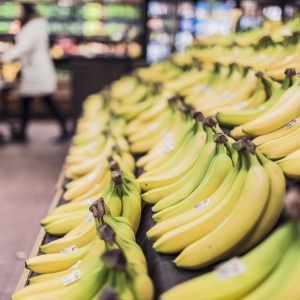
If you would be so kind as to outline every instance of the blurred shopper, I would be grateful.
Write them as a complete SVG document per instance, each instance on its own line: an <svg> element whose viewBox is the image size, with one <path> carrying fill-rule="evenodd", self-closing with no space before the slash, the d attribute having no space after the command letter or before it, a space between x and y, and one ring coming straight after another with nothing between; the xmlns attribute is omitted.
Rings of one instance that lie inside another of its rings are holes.
<svg viewBox="0 0 300 300"><path fill-rule="evenodd" d="M12 130L12 139L26 141L26 133L30 111L30 105L34 97L38 96L43 100L59 123L61 130L61 134L58 139L58 141L65 139L68 135L64 119L53 101L52 96L56 89L56 78L54 66L49 51L49 47L48 24L46 20L40 17L36 11L33 3L22 1L19 5L19 19L21 28L19 32L16 36L16 46L12 49L7 51L2 55L1 60L3 63L16 60L20 60L22 66L21 75L21 87L22 109L22 114L20 128Z"/></svg>

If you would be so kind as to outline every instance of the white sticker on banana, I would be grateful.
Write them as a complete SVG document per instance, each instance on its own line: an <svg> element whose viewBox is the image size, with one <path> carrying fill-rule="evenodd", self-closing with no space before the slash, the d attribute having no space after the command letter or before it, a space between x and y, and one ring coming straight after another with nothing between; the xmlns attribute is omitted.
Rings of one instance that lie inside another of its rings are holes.
<svg viewBox="0 0 300 300"><path fill-rule="evenodd" d="M94 217L92 213L90 213L85 222L88 224L89 223L94 219Z"/></svg>
<svg viewBox="0 0 300 300"><path fill-rule="evenodd" d="M61 254L68 254L77 252L78 249L77 246L73 245L67 248L65 248L61 250L60 251Z"/></svg>
<svg viewBox="0 0 300 300"><path fill-rule="evenodd" d="M194 206L194 209L198 209L197 210L210 204L211 201L209 197L208 199L207 199L203 201L202 201Z"/></svg>
<svg viewBox="0 0 300 300"><path fill-rule="evenodd" d="M82 205L84 206L89 204L93 204L96 200L95 196L93 196L89 198L82 201Z"/></svg>
<svg viewBox="0 0 300 300"><path fill-rule="evenodd" d="M73 269L77 269L82 261L83 260L80 260L78 261L72 266L67 270Z"/></svg>
<svg viewBox="0 0 300 300"><path fill-rule="evenodd" d="M221 281L238 276L246 272L246 267L245 265L239 258L235 257L225 262L220 264L215 267L216 271L216 275L218 280Z"/></svg>
<svg viewBox="0 0 300 300"><path fill-rule="evenodd" d="M292 127L293 126L298 123L299 119L297 118L294 119L283 127L286 128L288 129Z"/></svg>
<svg viewBox="0 0 300 300"><path fill-rule="evenodd" d="M70 274L64 277L63 277L62 281L63 281L64 286L66 286L80 279L81 277L81 272L78 270L73 271L71 274Z"/></svg>

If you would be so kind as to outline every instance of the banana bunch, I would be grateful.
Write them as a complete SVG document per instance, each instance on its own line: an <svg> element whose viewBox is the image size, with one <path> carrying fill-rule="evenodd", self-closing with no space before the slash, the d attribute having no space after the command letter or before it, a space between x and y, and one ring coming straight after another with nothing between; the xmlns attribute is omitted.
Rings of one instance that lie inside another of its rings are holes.
<svg viewBox="0 0 300 300"><path fill-rule="evenodd" d="M299 115L300 111L300 90L299 86L300 82L300 77L297 75L295 75L295 69L286 69L286 77L282 85L281 89L272 96L269 100L272 100L271 104L265 112L253 120L236 127L231 131L231 135L235 138L239 138L243 137L247 135L253 137L255 137L270 133L277 130L281 128L290 122ZM268 105L268 101L264 104Z"/></svg>
<svg viewBox="0 0 300 300"><path fill-rule="evenodd" d="M184 152L182 152L186 146L185 142L192 146L192 139L191 139L194 134L194 130L196 130L196 126L191 114L190 107L184 105L180 105L175 113L177 120L172 128L155 144L153 146L148 152L148 153L138 159L136 163L137 167L144 169L145 174L140 177L146 176L152 172L152 171L156 172L158 169L167 171L168 165L171 166L171 161L175 162L180 156Z"/></svg>
<svg viewBox="0 0 300 300"><path fill-rule="evenodd" d="M144 153L150 151L150 149L160 143L164 143L171 139L173 135L174 127L178 126L183 118L185 118L185 113L178 110L177 107L180 99L177 97L168 98L171 93L167 92L161 95L155 106L153 106L150 110L146 111L137 118L128 124L125 131L131 144L129 149L133 153Z"/></svg>
<svg viewBox="0 0 300 300"><path fill-rule="evenodd" d="M269 96L266 101L259 105L255 107L251 108L246 108L239 110L231 110L220 112L216 116L220 124L226 126L231 127L238 126L231 131L231 135L236 138L240 138L246 135L241 131L242 125L252 121L256 119L261 116L272 108L279 100L282 97L286 90L292 86L292 78L295 78L295 74L292 69L288 69L285 73L286 73L285 79L279 89L278 86L274 81L271 81L265 76L260 77L264 84L264 86L269 88ZM254 92L258 94L258 91Z"/></svg>
<svg viewBox="0 0 300 300"><path fill-rule="evenodd" d="M142 251L134 242L124 239L107 224L104 223L98 227L98 231L100 234L101 239L105 241L108 251L101 256L101 257L109 271L105 279L105 283L94 297L94 300L109 297L109 299L122 299L135 300L144 299L149 300L153 299L154 293L153 283L147 274L147 263Z"/></svg>
<svg viewBox="0 0 300 300"><path fill-rule="evenodd" d="M44 218L41 223L47 233L60 236L67 234L81 222L82 222L89 217L89 212L88 207L94 202L101 197L103 197L113 216L122 216L128 219L135 233L136 232L140 221L141 209L141 205L140 188L133 175L126 172L121 173L120 169L116 161L115 162L111 156L109 159L111 172L109 181L104 186L102 183L102 188L97 193L90 197L79 201L73 201L55 208L48 217Z"/></svg>
<svg viewBox="0 0 300 300"><path fill-rule="evenodd" d="M274 29L270 34L272 40L278 43L283 42L285 37L288 37L294 34L292 33L296 31L299 29L299 17L298 15L293 18L294 19L289 20L284 24L283 24L277 28Z"/></svg>
<svg viewBox="0 0 300 300"><path fill-rule="evenodd" d="M271 132L257 137L253 141L258 148L260 152L266 155L269 159L276 160L283 158L287 156L293 152L298 150L300 148L299 135L300 131L299 116L298 116L292 120L287 124L281 128L277 130Z"/></svg>
<svg viewBox="0 0 300 300"><path fill-rule="evenodd" d="M110 86L109 93L111 98L115 98L121 100L126 99L131 95L132 95L139 85L139 81L137 77L135 76L123 76L118 80L113 82Z"/></svg>
<svg viewBox="0 0 300 300"><path fill-rule="evenodd" d="M243 253L250 249L263 239L273 227L280 216L283 206L283 198L285 191L285 180L282 172L277 165L263 156L259 151L255 151L255 146L250 140L244 139L233 144L235 148L239 150L239 156L238 161L233 168L229 169L222 182L206 197L198 194L198 204L195 199L185 201L182 212L178 209L177 213L165 218L159 222L147 232L147 238L155 242L153 246L156 251L163 253L180 253L174 261L177 267L188 269L200 268L237 254ZM241 213L247 211L247 219L240 222Z"/></svg>
<svg viewBox="0 0 300 300"><path fill-rule="evenodd" d="M238 45L242 47L253 45L253 43L258 42L260 39L269 34L265 27L261 26L263 27L258 27L254 29L246 31L240 31L235 34L234 38L234 42Z"/></svg>
<svg viewBox="0 0 300 300"><path fill-rule="evenodd" d="M98 299L98 295L102 295L109 288L113 289L114 293L123 299L131 299L135 300L144 299L153 299L153 286L151 281L147 274L147 267L145 258L139 246L135 243L135 239L129 224L127 220L121 217L117 220L112 218L108 208L102 198L90 207L91 212L91 217L94 221L94 225L97 229L99 236L96 234L91 242L84 247L77 249L74 245L69 252L65 249L59 253L43 255L27 260L26 266L30 269L41 274L41 275L31 278L30 285L15 293L12 297L13 300L24 299L65 299ZM144 290L147 290L146 298L142 296ZM71 265L76 259L80 259L75 264ZM81 253L84 248L84 254Z"/></svg>
<svg viewBox="0 0 300 300"><path fill-rule="evenodd" d="M142 82L140 82L136 88L131 91L133 92L120 95L117 97L111 98L110 107L114 114L118 115L126 120L130 120L134 118L144 111L151 107L156 98L155 91L154 87ZM110 94L113 95L113 93Z"/></svg>
<svg viewBox="0 0 300 300"><path fill-rule="evenodd" d="M299 223L289 222L274 230L272 234L261 243L246 254L239 257L234 257L216 266L214 270L178 285L163 293L160 297L161 300L173 300L186 298L190 300L205 299L209 300L214 299L232 299L255 300L272 299L276 300L289 299L294 300L299 299L299 290L298 285L300 270L300 254L299 250L300 242L300 238Z"/></svg>
<svg viewBox="0 0 300 300"><path fill-rule="evenodd" d="M163 61L157 62L148 67L144 68L140 68L135 71L135 75L143 81L146 82L155 83L159 83L163 84L163 83L176 78L180 76L183 72L182 68L176 65L170 60L165 60Z"/></svg>
<svg viewBox="0 0 300 300"><path fill-rule="evenodd" d="M245 105L244 103L254 94L258 87L258 79L253 70L249 68L245 68L244 72L237 71L229 74L227 78L224 81L222 85L223 88L220 87L220 91L223 91L217 95L214 94L208 98L204 99L201 101L196 101L193 105L195 109L202 112L206 116L214 116L220 111L226 110L239 105Z"/></svg>
<svg viewBox="0 0 300 300"><path fill-rule="evenodd" d="M298 70L300 66L298 59L298 56L300 51L300 47L299 32L294 32L291 37L286 38L282 46L277 46L278 50L272 55L273 59L270 63L265 69L266 74L276 80L282 81L284 78L283 70L294 67Z"/></svg>
<svg viewBox="0 0 300 300"><path fill-rule="evenodd" d="M179 211L187 199L197 198L200 194L208 194L213 190L213 186L218 186L229 171L235 162L236 154L228 142L227 145L232 155L232 160L227 154L227 149L221 144L227 141L226 137L223 134L214 136L213 130L209 124L201 124L204 118L201 113L195 113L188 126L185 131L178 131L172 152L162 156L158 151L154 152L152 150L147 154L139 159L137 163L140 167L143 162L145 172L137 179L143 191L142 197L145 202L154 205L152 209L155 213L153 217L156 222L175 211ZM223 161L222 169L214 167L219 159ZM179 125L178 129L184 129L183 125Z"/></svg>
<svg viewBox="0 0 300 300"><path fill-rule="evenodd" d="M299 165L300 159L300 149L296 149L298 150L292 152L282 159L281 160L277 160L276 162L282 170L285 175L289 178L298 180L299 178L300 180L300 163Z"/></svg>

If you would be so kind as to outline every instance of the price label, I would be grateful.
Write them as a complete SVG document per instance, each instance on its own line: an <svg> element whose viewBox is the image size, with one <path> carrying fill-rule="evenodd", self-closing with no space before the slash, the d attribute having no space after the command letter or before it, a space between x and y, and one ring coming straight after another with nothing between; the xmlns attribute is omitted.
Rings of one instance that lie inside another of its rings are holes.
<svg viewBox="0 0 300 300"><path fill-rule="evenodd" d="M209 205L210 201L209 197L208 199L205 200L199 203L194 206L194 209L199 209L208 205Z"/></svg>
<svg viewBox="0 0 300 300"><path fill-rule="evenodd" d="M293 126L298 123L299 119L297 118L294 119L283 127L286 128L288 129L292 127Z"/></svg>
<svg viewBox="0 0 300 300"><path fill-rule="evenodd" d="M82 201L82 204L83 206L94 203L96 200L95 196L93 196L89 198Z"/></svg>
<svg viewBox="0 0 300 300"><path fill-rule="evenodd" d="M81 277L81 272L78 270L73 271L71 274L70 274L64 277L63 277L62 281L63 281L64 286L66 286L80 279Z"/></svg>
<svg viewBox="0 0 300 300"><path fill-rule="evenodd" d="M91 222L94 218L94 215L91 213L90 213L86 220L86 222L87 224Z"/></svg>
<svg viewBox="0 0 300 300"><path fill-rule="evenodd" d="M216 266L215 270L216 268L217 279L220 281L226 280L230 278L236 277L246 272L246 267L245 265L239 258L235 257L231 259L217 266Z"/></svg>
<svg viewBox="0 0 300 300"><path fill-rule="evenodd" d="M67 248L61 250L60 253L63 254L68 254L77 252L78 249L77 246L73 245L74 246L71 246Z"/></svg>
<svg viewBox="0 0 300 300"><path fill-rule="evenodd" d="M87 177L86 181L88 184L93 182L96 178L97 176L95 172L92 173Z"/></svg>
<svg viewBox="0 0 300 300"><path fill-rule="evenodd" d="M69 268L70 269L77 269L82 261L83 260L78 260L80 261L77 261L74 265Z"/></svg>

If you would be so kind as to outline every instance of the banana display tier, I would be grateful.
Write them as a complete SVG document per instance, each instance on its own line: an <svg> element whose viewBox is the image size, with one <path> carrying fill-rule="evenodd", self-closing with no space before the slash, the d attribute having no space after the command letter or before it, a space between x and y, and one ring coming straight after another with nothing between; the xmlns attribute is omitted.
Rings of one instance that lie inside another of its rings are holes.
<svg viewBox="0 0 300 300"><path fill-rule="evenodd" d="M299 23L297 18L274 28L269 26L244 33L234 33L227 38L232 44L216 44L216 37L197 42L184 53L173 55L170 59L156 63L146 68L140 68L114 82L108 87L88 97L84 102L70 149L65 161L63 190L59 204L40 222L47 233L39 249L39 255L31 257L26 261L26 268L32 271L27 284L12 295L12 300L67 300L112 299L127 300L236 299L261 299L300 300L298 283L300 272L300 232L299 217L295 211L299 208L300 148L299 130L300 100L300 79L298 58L300 46L299 32L292 32ZM282 212L291 189L299 199L287 205L290 218ZM260 39L255 45L248 43L255 37Z"/></svg>

